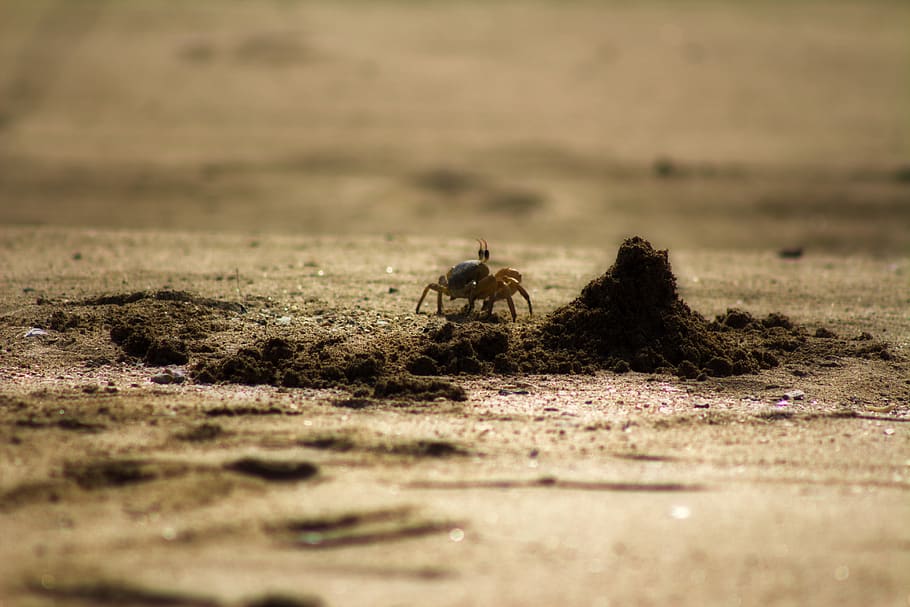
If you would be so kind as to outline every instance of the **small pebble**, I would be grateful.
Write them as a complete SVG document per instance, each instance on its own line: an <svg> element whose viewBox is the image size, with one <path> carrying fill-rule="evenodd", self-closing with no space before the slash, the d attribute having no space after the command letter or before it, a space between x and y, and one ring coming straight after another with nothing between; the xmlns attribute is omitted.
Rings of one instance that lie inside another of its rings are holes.
<svg viewBox="0 0 910 607"><path fill-rule="evenodd" d="M792 390L784 393L782 398L789 401L798 400L802 400L805 396L805 392L801 390Z"/></svg>
<svg viewBox="0 0 910 607"><path fill-rule="evenodd" d="M179 384L185 381L186 377L183 371L178 369L166 369L166 370L149 378L153 383L166 385L167 384Z"/></svg>
<svg viewBox="0 0 910 607"><path fill-rule="evenodd" d="M24 335L24 337L28 338L48 335L48 332L44 329L33 327L28 330Z"/></svg>

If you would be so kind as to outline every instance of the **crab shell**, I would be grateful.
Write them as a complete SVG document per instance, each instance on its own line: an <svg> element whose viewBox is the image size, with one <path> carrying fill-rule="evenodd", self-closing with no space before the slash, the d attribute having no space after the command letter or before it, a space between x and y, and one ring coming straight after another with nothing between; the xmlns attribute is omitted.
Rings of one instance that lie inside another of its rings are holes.
<svg viewBox="0 0 910 607"><path fill-rule="evenodd" d="M478 260L466 260L452 267L444 277L440 277L439 284L447 287L451 299L459 298L470 297L472 291L482 279L489 275L490 271L485 262Z"/></svg>

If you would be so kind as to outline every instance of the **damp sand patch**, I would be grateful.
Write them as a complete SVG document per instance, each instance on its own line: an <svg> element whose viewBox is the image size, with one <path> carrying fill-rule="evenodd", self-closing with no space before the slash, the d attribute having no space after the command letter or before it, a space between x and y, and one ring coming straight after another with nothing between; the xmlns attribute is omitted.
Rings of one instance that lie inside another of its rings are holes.
<svg viewBox="0 0 910 607"><path fill-rule="evenodd" d="M198 384L270 385L285 388L342 389L352 393L350 403L464 401L469 397L457 379L464 376L532 374L589 374L606 371L672 374L689 380L752 374L784 364L821 365L837 357L896 360L890 349L867 334L848 340L823 327L811 332L778 312L759 319L744 310L732 309L710 321L681 300L667 251L654 249L648 241L635 236L622 243L612 266L585 286L577 297L546 316L513 323L482 314L429 321L419 333L392 326L381 335L366 336L356 324L273 326L261 323L255 301L235 302L200 298L182 291L142 292L108 295L78 302L45 302L40 309L45 326L74 340L105 339L96 345L120 351L120 360L154 366L184 364L187 378Z"/></svg>

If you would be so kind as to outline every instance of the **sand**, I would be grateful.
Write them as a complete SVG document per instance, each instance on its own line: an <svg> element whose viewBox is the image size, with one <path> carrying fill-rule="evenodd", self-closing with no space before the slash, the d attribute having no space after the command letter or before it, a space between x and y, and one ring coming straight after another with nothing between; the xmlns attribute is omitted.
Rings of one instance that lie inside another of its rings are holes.
<svg viewBox="0 0 910 607"><path fill-rule="evenodd" d="M898 2L692 4L350 2L222 4L10 2L0 13L0 212L0 605L705 605L906 605L910 597L910 335L907 120L907 7ZM490 242L490 269L517 268L534 310L516 293L514 323L504 300L466 315L463 298L414 309L425 286L476 252L476 237Z"/></svg>

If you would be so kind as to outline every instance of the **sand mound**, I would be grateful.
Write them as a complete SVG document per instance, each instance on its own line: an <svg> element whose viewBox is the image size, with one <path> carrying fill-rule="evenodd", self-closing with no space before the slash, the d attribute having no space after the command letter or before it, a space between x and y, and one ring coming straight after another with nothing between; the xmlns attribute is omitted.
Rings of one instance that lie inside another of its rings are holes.
<svg viewBox="0 0 910 607"><path fill-rule="evenodd" d="M615 263L607 272L584 287L578 298L549 315L540 329L539 340L542 348L560 353L557 359L575 358L578 364L622 372L630 370L642 372L665 371L692 378L702 373L718 376L747 373L777 365L776 359L761 349L747 348L693 311L679 297L666 250L656 250L645 240L635 237L625 241L620 248Z"/></svg>

